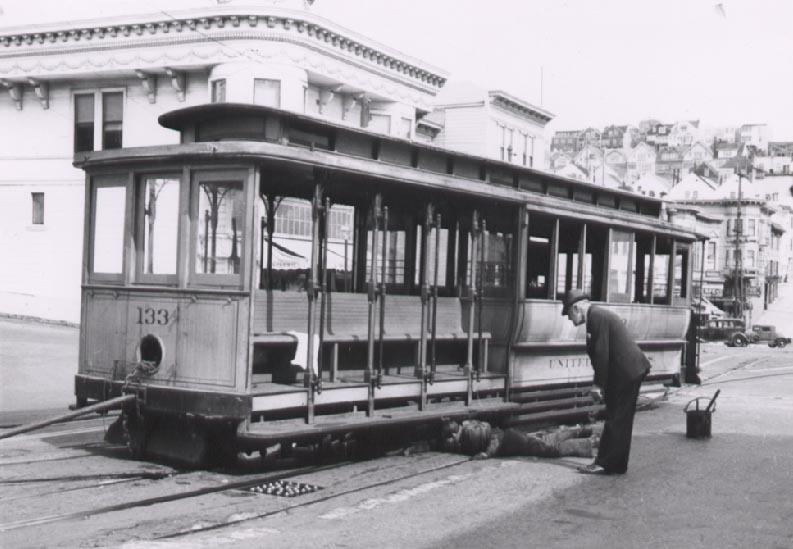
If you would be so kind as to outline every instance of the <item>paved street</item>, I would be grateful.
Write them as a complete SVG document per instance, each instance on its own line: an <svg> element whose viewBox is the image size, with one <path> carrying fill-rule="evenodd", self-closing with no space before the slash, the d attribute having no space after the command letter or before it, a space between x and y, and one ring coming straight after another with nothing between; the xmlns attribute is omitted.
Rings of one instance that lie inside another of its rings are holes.
<svg viewBox="0 0 793 549"><path fill-rule="evenodd" d="M225 472L178 471L165 465L129 461L122 448L104 445L101 434L110 422L100 419L67 425L0 442L0 547L91 547L160 548L259 547L270 544L285 547L460 547L637 548L793 548L793 423L793 348L773 349L759 345L734 350L714 343L702 345L702 386L684 386L637 415L631 466L627 476L595 477L579 475L573 469L585 459L542 460L527 458L469 461L461 456L432 452L409 457L396 456L287 474L287 479L320 487L319 491L289 499L228 489L257 477ZM76 341L76 331L54 327L28 326L5 322L3 346L3 374L9 373L7 358L30 336L61 344L35 346L62 361L55 372L70 389L72 365L62 365ZM687 439L684 406L694 398L710 397L721 388L713 421L713 437L708 440ZM36 409L70 401L70 392L51 382L44 403L31 396L27 404ZM34 380L47 370L39 366L56 363L31 359L26 363ZM767 314L783 316L789 306L789 291ZM29 413L13 407L2 423Z"/></svg>

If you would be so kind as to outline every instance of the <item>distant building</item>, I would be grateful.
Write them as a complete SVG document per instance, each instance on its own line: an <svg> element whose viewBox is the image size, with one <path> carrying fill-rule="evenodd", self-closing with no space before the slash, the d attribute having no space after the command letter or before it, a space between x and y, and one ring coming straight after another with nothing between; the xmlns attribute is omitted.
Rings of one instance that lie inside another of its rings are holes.
<svg viewBox="0 0 793 549"><path fill-rule="evenodd" d="M767 150L768 144L771 137L771 128L766 124L743 124L738 130L736 136L736 141L742 145L751 145L762 150Z"/></svg>
<svg viewBox="0 0 793 549"><path fill-rule="evenodd" d="M553 118L553 114L522 99L501 90L486 90L468 82L449 82L438 97L434 113L442 113L443 126L434 141L435 145L471 154L483 156L519 165L540 168L544 167L546 146L545 127Z"/></svg>
<svg viewBox="0 0 793 549"><path fill-rule="evenodd" d="M693 121L680 121L674 124L670 130L668 140L668 147L688 148L700 139L701 133L699 130L699 120Z"/></svg>

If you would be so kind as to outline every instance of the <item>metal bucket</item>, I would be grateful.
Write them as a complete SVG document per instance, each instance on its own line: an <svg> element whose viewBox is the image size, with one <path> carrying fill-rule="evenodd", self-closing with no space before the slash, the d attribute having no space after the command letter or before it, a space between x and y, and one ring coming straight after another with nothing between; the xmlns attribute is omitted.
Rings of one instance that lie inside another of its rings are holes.
<svg viewBox="0 0 793 549"><path fill-rule="evenodd" d="M715 410L715 395L713 398L701 397L688 402L684 410L686 414L686 438L700 439L711 438L712 414ZM705 407L700 409L699 400L709 401ZM689 409L691 404L695 404L694 409Z"/></svg>

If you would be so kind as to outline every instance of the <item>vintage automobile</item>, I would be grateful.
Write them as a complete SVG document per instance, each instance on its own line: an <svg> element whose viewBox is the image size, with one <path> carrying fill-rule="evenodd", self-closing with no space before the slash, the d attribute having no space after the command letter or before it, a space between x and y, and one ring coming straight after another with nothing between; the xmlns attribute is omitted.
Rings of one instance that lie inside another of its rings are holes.
<svg viewBox="0 0 793 549"><path fill-rule="evenodd" d="M721 318L706 320L700 329L699 337L705 341L730 341L735 334L741 335L745 333L746 329L744 320L736 318Z"/></svg>
<svg viewBox="0 0 793 549"><path fill-rule="evenodd" d="M729 346L743 347L750 343L754 343L767 342L769 347L776 347L783 348L791 343L791 338L781 336L773 325L758 325L753 326L751 330L746 332L732 334L726 343Z"/></svg>

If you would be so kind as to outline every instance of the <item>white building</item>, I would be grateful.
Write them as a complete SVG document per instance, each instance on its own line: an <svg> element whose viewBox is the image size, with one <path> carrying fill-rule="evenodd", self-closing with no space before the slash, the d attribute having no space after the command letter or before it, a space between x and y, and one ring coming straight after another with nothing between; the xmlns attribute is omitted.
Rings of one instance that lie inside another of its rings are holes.
<svg viewBox="0 0 793 549"><path fill-rule="evenodd" d="M0 227L4 259L0 264L0 313L78 321L84 197L83 172L72 167L73 156L88 150L176 143L180 135L157 125L158 115L177 108L214 101L264 104L404 138L413 138L416 119L433 110L436 95L447 80L444 72L306 11L273 5L252 7L223 4L206 8L0 29L0 151ZM502 93L487 95L493 118L501 121L550 119L544 111L534 110ZM538 143L533 150L545 150Z"/></svg>
<svg viewBox="0 0 793 549"><path fill-rule="evenodd" d="M435 145L471 154L492 158L515 164L531 167L544 168L547 141L545 127L553 118L553 114L524 100L501 90L486 90L472 83L450 81L438 96L434 117L442 117L443 128L434 141Z"/></svg>

